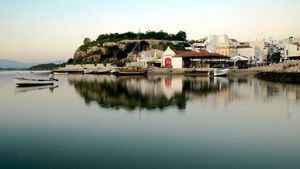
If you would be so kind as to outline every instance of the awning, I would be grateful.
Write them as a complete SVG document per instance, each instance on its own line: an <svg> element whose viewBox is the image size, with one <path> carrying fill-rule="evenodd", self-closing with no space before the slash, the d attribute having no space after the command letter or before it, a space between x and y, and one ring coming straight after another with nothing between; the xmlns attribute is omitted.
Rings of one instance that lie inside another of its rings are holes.
<svg viewBox="0 0 300 169"><path fill-rule="evenodd" d="M230 60L239 61L249 61L249 59L243 56L235 56L230 58L232 59Z"/></svg>

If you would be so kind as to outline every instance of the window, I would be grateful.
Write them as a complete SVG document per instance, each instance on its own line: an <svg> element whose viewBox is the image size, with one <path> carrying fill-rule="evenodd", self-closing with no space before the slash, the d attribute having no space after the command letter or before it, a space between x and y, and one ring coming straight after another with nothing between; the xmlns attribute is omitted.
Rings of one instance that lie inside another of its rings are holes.
<svg viewBox="0 0 300 169"><path fill-rule="evenodd" d="M289 53L287 49L286 51L286 55L289 55Z"/></svg>
<svg viewBox="0 0 300 169"><path fill-rule="evenodd" d="M300 51L300 45L297 46L297 51Z"/></svg>

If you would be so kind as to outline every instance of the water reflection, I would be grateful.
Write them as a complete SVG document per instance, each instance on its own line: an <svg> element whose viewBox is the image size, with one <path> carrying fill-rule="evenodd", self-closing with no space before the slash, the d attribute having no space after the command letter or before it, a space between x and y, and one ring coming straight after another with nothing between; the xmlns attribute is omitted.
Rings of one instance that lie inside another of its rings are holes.
<svg viewBox="0 0 300 169"><path fill-rule="evenodd" d="M253 78L243 77L245 78L240 78L235 77L237 78L230 78L230 86L232 86L228 89L233 93L234 93L235 97L251 100L256 99L261 99L266 101L279 100L288 100L286 99L292 100L296 102L300 101L300 85L295 84L291 84L277 83L260 80Z"/></svg>
<svg viewBox="0 0 300 169"><path fill-rule="evenodd" d="M180 110L185 110L187 103L187 101L196 98L205 96L210 93L217 93L227 88L229 83L228 79L220 78L197 77L189 76L161 76L139 77L120 77L118 78L114 76L99 76L87 75L81 76L75 75L73 76L69 76L69 83L74 86L76 90L85 100L86 104L90 104L92 102L97 102L100 107L107 108L113 108L118 109L123 108L128 110L143 109L151 110L158 109L162 110L168 107L176 106Z"/></svg>
<svg viewBox="0 0 300 169"><path fill-rule="evenodd" d="M49 89L49 90L52 94L54 91L54 89L58 88L58 85L47 85L45 86L41 86L25 87L16 87L15 89L15 93L21 93L34 91L38 90L42 90Z"/></svg>

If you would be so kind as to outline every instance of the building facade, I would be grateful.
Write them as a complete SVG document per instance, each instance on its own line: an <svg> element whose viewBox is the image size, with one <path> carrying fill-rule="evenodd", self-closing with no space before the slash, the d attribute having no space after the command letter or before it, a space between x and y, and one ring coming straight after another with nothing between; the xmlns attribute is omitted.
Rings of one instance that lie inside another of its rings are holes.
<svg viewBox="0 0 300 169"><path fill-rule="evenodd" d="M253 63L258 62L259 56L259 50L260 52L259 48L254 48L248 45L244 45L242 46L238 46L237 49L237 55L240 56L246 57L249 61L249 63Z"/></svg>
<svg viewBox="0 0 300 169"><path fill-rule="evenodd" d="M183 67L182 58L176 57L175 58L176 54L169 46L164 52L162 56L162 67L167 68L181 68Z"/></svg>
<svg viewBox="0 0 300 169"><path fill-rule="evenodd" d="M280 41L279 45L280 45L282 49L281 51L282 59L285 60L289 60L300 59L300 38L297 38L291 37L287 39L285 39Z"/></svg>

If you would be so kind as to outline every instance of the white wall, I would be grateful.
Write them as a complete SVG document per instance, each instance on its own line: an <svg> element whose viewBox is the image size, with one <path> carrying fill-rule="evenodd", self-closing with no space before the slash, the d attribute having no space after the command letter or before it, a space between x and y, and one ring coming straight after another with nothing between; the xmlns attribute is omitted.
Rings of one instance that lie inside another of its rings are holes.
<svg viewBox="0 0 300 169"><path fill-rule="evenodd" d="M262 40L258 40L256 41L250 41L249 44L252 48L256 48L256 52L257 52L256 56L259 58L259 62L262 62L267 59L267 57L269 53L269 49L270 48L266 47L266 42Z"/></svg>
<svg viewBox="0 0 300 169"><path fill-rule="evenodd" d="M207 43L208 41L208 44L215 46L217 46L223 43L229 43L229 37L226 35L210 35L208 38Z"/></svg>
<svg viewBox="0 0 300 169"><path fill-rule="evenodd" d="M293 44L286 44L284 50L284 56L287 57L296 57L294 56L299 57L300 55L300 46L298 49L298 46Z"/></svg>
<svg viewBox="0 0 300 169"><path fill-rule="evenodd" d="M255 56L256 53L254 48L239 48L238 47L237 52L238 55L247 57L249 60L253 60Z"/></svg>
<svg viewBox="0 0 300 169"><path fill-rule="evenodd" d="M230 39L229 39L228 35L209 35L206 44L206 50L212 53L217 53L218 50L216 49L219 47L229 47L235 44L231 43ZM230 54L231 53L227 54L230 55Z"/></svg>
<svg viewBox="0 0 300 169"><path fill-rule="evenodd" d="M172 64L173 68L182 68L183 66L182 62L182 58L180 57L173 57L172 60Z"/></svg>
<svg viewBox="0 0 300 169"><path fill-rule="evenodd" d="M172 68L182 68L182 58L180 57L175 57L176 53L171 49L170 48L169 46L168 49L163 53L162 60L162 66L165 67L165 60L166 58L170 58L172 62Z"/></svg>

